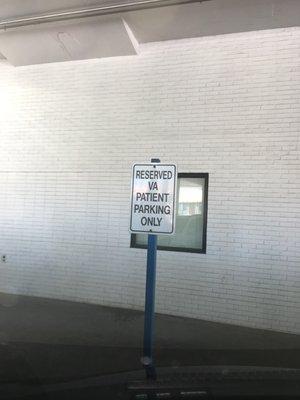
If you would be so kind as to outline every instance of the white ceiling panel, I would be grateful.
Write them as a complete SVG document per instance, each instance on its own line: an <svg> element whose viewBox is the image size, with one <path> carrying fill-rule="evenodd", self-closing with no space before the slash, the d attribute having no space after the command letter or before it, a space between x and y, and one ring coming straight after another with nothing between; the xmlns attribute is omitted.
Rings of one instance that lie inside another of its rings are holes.
<svg viewBox="0 0 300 400"><path fill-rule="evenodd" d="M110 16L108 17L99 17L87 18L75 21L63 22L52 24L46 24L8 30L0 32L0 51L12 65L17 66L64 61L88 59L136 54L136 49L129 35L122 19L116 16Z"/></svg>

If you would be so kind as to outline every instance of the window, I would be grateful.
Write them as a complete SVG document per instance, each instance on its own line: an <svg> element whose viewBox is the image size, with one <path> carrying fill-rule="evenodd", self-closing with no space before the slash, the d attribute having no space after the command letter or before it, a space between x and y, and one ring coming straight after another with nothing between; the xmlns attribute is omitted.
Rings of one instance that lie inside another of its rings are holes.
<svg viewBox="0 0 300 400"><path fill-rule="evenodd" d="M176 223L175 227L176 233L173 235L158 235L158 249L162 250L204 253L206 253L207 208L208 188L208 173L178 173L177 198ZM140 248L147 248L147 234L131 234L131 247Z"/></svg>

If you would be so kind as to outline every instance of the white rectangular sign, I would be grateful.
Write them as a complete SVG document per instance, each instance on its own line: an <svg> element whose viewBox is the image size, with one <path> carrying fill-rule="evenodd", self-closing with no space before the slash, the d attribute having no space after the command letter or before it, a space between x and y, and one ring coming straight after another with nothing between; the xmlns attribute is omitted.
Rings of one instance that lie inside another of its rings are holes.
<svg viewBox="0 0 300 400"><path fill-rule="evenodd" d="M175 201L176 193L177 171L176 166L172 164L166 164L155 163L151 164L137 164L133 165L132 182L131 213L130 224L130 231L135 233L172 234L175 232Z"/></svg>

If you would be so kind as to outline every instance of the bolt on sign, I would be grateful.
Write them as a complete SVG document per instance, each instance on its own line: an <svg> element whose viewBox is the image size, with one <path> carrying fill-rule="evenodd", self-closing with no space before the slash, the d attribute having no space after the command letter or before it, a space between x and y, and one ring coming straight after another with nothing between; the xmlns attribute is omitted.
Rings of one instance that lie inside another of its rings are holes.
<svg viewBox="0 0 300 400"><path fill-rule="evenodd" d="M133 165L132 182L131 211L130 226L130 231L134 233L163 234L171 234L175 233L175 204L177 176L177 169L175 165L169 164L151 163L153 164L137 164Z"/></svg>

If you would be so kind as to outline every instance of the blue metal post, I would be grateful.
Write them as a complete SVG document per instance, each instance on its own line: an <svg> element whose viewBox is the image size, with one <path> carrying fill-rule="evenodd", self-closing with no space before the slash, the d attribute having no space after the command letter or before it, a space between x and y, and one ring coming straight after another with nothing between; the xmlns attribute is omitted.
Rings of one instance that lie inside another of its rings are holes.
<svg viewBox="0 0 300 400"><path fill-rule="evenodd" d="M153 359L153 342L154 326L155 304L155 295L156 273L157 240L157 236L149 233L148 237L147 260L146 286L145 303L144 337L143 346L143 355L142 362L144 367L146 371L146 375L148 379L156 379L156 373L154 364ZM160 160L156 159L151 159L151 162L160 162Z"/></svg>

